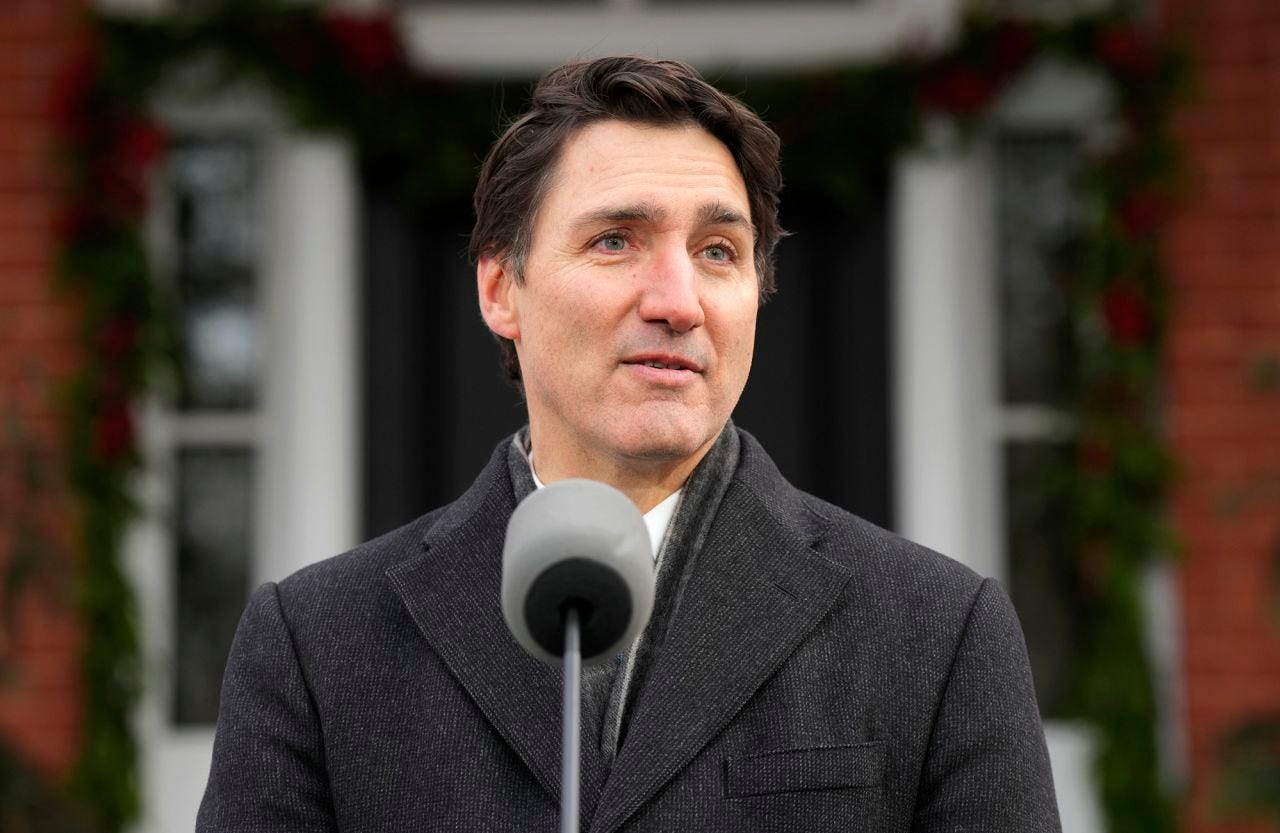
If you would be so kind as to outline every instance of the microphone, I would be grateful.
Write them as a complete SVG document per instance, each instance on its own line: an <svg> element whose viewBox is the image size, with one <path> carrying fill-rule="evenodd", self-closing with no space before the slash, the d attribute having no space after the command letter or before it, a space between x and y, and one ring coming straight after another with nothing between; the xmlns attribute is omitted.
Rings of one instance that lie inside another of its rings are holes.
<svg viewBox="0 0 1280 833"><path fill-rule="evenodd" d="M582 662L589 664L601 662L625 649L644 628L652 611L654 591L653 557L648 532L640 512L630 499L611 486L585 479L567 479L533 492L520 503L509 520L503 555L502 602L503 615L514 637L531 655L553 666L563 663L566 612L576 609L580 625Z"/></svg>
<svg viewBox="0 0 1280 833"><path fill-rule="evenodd" d="M580 664L604 661L626 647L642 631L652 611L654 591L653 559L649 536L641 514L629 498L610 486L586 479L562 480L532 493L519 504L509 520L503 554L502 611L512 635L529 654L553 666L564 664L563 690L560 833L577 833L579 809Z"/></svg>

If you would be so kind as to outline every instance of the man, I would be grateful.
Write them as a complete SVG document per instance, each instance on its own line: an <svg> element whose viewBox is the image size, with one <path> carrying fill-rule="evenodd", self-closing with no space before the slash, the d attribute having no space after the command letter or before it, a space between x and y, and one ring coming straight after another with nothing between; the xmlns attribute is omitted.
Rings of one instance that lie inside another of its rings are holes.
<svg viewBox="0 0 1280 833"><path fill-rule="evenodd" d="M213 767L198 826L200 831L552 830L559 794L559 672L525 655L508 634L498 606L504 526L518 501L542 483L584 476L617 486L646 514L657 557L656 609L646 631L627 653L584 675L581 823L583 831L1054 831L1059 827L1047 756L1020 629L1004 591L952 561L896 537L788 485L755 440L728 422L749 373L759 299L773 288L771 254L777 241L778 141L758 117L678 63L614 57L562 67L540 81L531 107L496 143L480 172L472 245L482 317L501 343L508 373L522 383L530 415L527 429L499 444L488 466L461 499L371 543L257 590L244 615L226 671Z"/></svg>

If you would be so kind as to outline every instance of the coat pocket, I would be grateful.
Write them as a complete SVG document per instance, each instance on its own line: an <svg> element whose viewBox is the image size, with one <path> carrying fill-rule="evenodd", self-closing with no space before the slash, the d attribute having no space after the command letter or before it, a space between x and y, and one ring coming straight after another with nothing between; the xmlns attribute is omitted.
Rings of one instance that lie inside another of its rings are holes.
<svg viewBox="0 0 1280 833"><path fill-rule="evenodd" d="M828 790L876 786L882 783L886 761L885 745L883 740L846 745L780 750L725 759L726 797L743 797L779 793L818 790Z"/></svg>

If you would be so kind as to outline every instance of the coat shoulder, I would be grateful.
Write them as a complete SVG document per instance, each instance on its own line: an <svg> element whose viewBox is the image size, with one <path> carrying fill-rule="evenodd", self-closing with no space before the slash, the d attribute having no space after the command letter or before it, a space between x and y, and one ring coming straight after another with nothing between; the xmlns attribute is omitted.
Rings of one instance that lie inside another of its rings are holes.
<svg viewBox="0 0 1280 833"><path fill-rule="evenodd" d="M799 502L803 509L804 524L816 550L825 557L860 574L876 575L886 586L929 584L972 600L984 578L967 566L944 554L912 541L815 496L797 490Z"/></svg>
<svg viewBox="0 0 1280 833"><path fill-rule="evenodd" d="M302 615L341 610L372 593L380 595L386 583L385 572L394 565L421 553L424 538L446 510L447 506L433 510L398 528L358 545L350 550L304 567L279 582L279 591L282 603L287 612L297 612Z"/></svg>
<svg viewBox="0 0 1280 833"><path fill-rule="evenodd" d="M346 552L315 563L295 572L278 584L283 597L303 597L311 595L346 597L352 593L384 587L387 580L385 574L388 569L422 553L427 536L464 522L482 509L493 495L510 490L506 460L512 437L507 437L497 444L488 462L468 489L455 500L424 514L402 526L363 543Z"/></svg>
<svg viewBox="0 0 1280 833"><path fill-rule="evenodd" d="M801 539L817 554L852 576L851 586L872 589L885 597L906 602L927 598L931 605L949 601L967 607L975 598L984 578L956 560L880 527L842 508L795 487L781 474L762 447L749 433L740 430L742 449L737 481L752 494L757 510L768 514Z"/></svg>

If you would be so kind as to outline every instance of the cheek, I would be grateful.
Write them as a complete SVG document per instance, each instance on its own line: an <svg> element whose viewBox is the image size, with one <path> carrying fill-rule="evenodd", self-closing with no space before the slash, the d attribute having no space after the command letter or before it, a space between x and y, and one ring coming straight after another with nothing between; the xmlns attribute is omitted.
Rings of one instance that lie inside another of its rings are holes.
<svg viewBox="0 0 1280 833"><path fill-rule="evenodd" d="M714 311L719 327L719 339L725 359L745 366L739 370L744 373L749 366L753 356L758 306L753 295L749 298L736 298L733 303L717 306Z"/></svg>
<svg viewBox="0 0 1280 833"><path fill-rule="evenodd" d="M527 347L532 347L540 356L543 363L568 370L592 364L602 354L609 351L609 339L612 332L611 319L602 308L597 299L587 298L572 292L548 292L539 298L536 307L527 308L529 315L523 327Z"/></svg>
<svg viewBox="0 0 1280 833"><path fill-rule="evenodd" d="M542 298L540 312L546 328L556 330L550 335L556 340L599 348L616 337L625 326L629 312L634 306L630 288L635 283L620 280L614 275L598 275L589 270L578 270L570 274Z"/></svg>

